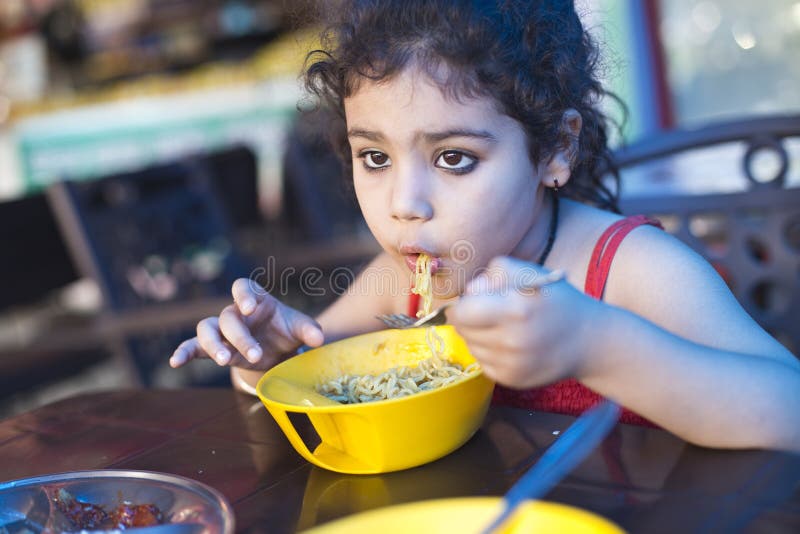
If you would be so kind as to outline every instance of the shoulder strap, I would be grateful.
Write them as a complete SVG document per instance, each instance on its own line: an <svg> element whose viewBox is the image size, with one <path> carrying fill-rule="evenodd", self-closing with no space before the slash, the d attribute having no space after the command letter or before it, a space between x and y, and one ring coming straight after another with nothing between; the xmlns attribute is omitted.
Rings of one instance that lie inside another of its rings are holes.
<svg viewBox="0 0 800 534"><path fill-rule="evenodd" d="M650 225L664 229L659 221L641 215L637 215L620 220L609 226L599 239L595 247L588 267L584 292L595 299L602 299L612 261L623 239L634 229L643 225Z"/></svg>

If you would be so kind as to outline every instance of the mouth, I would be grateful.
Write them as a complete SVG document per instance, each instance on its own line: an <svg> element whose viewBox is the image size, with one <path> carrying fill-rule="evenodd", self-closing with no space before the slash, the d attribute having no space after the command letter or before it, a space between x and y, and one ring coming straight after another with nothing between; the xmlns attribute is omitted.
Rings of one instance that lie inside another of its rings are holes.
<svg viewBox="0 0 800 534"><path fill-rule="evenodd" d="M431 257L431 273L434 275L441 265L441 259L434 254L419 247L407 246L400 247L401 254L403 254L406 264L412 272L416 271L416 266L417 260L420 254L425 254Z"/></svg>

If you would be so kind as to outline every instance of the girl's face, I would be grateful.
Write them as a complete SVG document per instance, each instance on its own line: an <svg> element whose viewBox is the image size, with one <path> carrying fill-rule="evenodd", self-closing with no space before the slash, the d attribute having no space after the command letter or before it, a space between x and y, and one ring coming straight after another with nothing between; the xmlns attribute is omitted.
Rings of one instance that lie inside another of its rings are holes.
<svg viewBox="0 0 800 534"><path fill-rule="evenodd" d="M418 254L424 252L435 258L435 296L448 299L461 293L466 283L495 256L512 254L535 226L548 225L536 215L541 202L540 171L530 161L525 132L516 121L500 113L491 98L465 99L460 102L446 96L429 76L414 68L408 68L393 78L379 83L363 79L360 88L344 101L349 141L352 149L354 184L359 204L370 229L382 247L400 263L412 270Z"/></svg>

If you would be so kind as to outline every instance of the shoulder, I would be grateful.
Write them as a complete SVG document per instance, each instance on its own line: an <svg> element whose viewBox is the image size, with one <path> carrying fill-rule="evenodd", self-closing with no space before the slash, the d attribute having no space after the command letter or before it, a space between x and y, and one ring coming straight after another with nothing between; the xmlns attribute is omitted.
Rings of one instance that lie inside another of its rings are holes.
<svg viewBox="0 0 800 534"><path fill-rule="evenodd" d="M650 225L643 225L634 229L622 240L611 264L604 296L606 303L632 312L674 334L694 342L724 350L770 355L782 360L794 360L790 353L767 333L744 311L717 272L703 257L669 233ZM553 266L566 267L571 284L583 290L588 266L595 247L604 232L623 216L577 203L566 201L564 207L561 230L552 254Z"/></svg>
<svg viewBox="0 0 800 534"><path fill-rule="evenodd" d="M664 270L674 272L675 266L686 267L691 264L697 269L703 270L707 265L704 259L668 233L652 225L642 225L632 230L621 242L613 258L606 288L605 300L613 303L624 302L625 290L653 275L655 270ZM564 202L563 231L560 235L562 246L559 251L559 260L569 266L575 280L585 280L591 257L603 234L616 223L623 220L624 216L574 202Z"/></svg>
<svg viewBox="0 0 800 534"><path fill-rule="evenodd" d="M740 305L722 278L706 259L669 233L648 225L636 228L622 242L613 260L606 287L605 301L609 304L627 309L673 333L694 342L729 351L786 356L788 352L750 317Z"/></svg>
<svg viewBox="0 0 800 534"><path fill-rule="evenodd" d="M550 268L560 268L566 270L570 282L576 287L583 290L590 259L596 244L606 229L624 217L618 214L599 209L569 200L562 200L561 205L561 211L555 244L546 266Z"/></svg>
<svg viewBox="0 0 800 534"><path fill-rule="evenodd" d="M735 302L726 285L713 268L704 258L672 235L656 227L649 225L642 225L629 233L622 241L613 260L606 288L605 298L609 303L636 308L652 302L656 297L663 302L672 295L691 286L698 285L726 293ZM649 288L645 295L641 292L643 288Z"/></svg>

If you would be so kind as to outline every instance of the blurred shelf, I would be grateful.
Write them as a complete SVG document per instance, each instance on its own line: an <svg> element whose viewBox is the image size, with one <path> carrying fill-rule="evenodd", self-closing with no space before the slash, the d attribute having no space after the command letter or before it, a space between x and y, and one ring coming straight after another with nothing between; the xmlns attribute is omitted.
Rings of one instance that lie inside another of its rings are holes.
<svg viewBox="0 0 800 534"><path fill-rule="evenodd" d="M189 326L208 316L218 314L224 306L229 305L232 299L225 297L217 297L177 304L165 304L119 314L113 316L95 315L78 315L66 320L55 321L37 334L23 339L11 340L7 339L0 342L0 361L11 355L27 353L62 352L93 348L130 335L145 334L149 332Z"/></svg>
<svg viewBox="0 0 800 534"><path fill-rule="evenodd" d="M153 304L144 308L112 314L104 314L99 312L95 315L79 314L58 317L50 321L42 321L38 334L14 339L0 340L0 362L9 355L53 351L67 351L91 348L113 340L152 332L192 326L205 317L216 315L233 300L228 295L175 303ZM338 267L365 263L380 251L379 246L372 238L349 236L317 244L295 244L285 243L272 246L264 250L275 259L275 265L279 270L293 268L297 272L313 267L324 271ZM241 273L245 278L250 273Z"/></svg>

